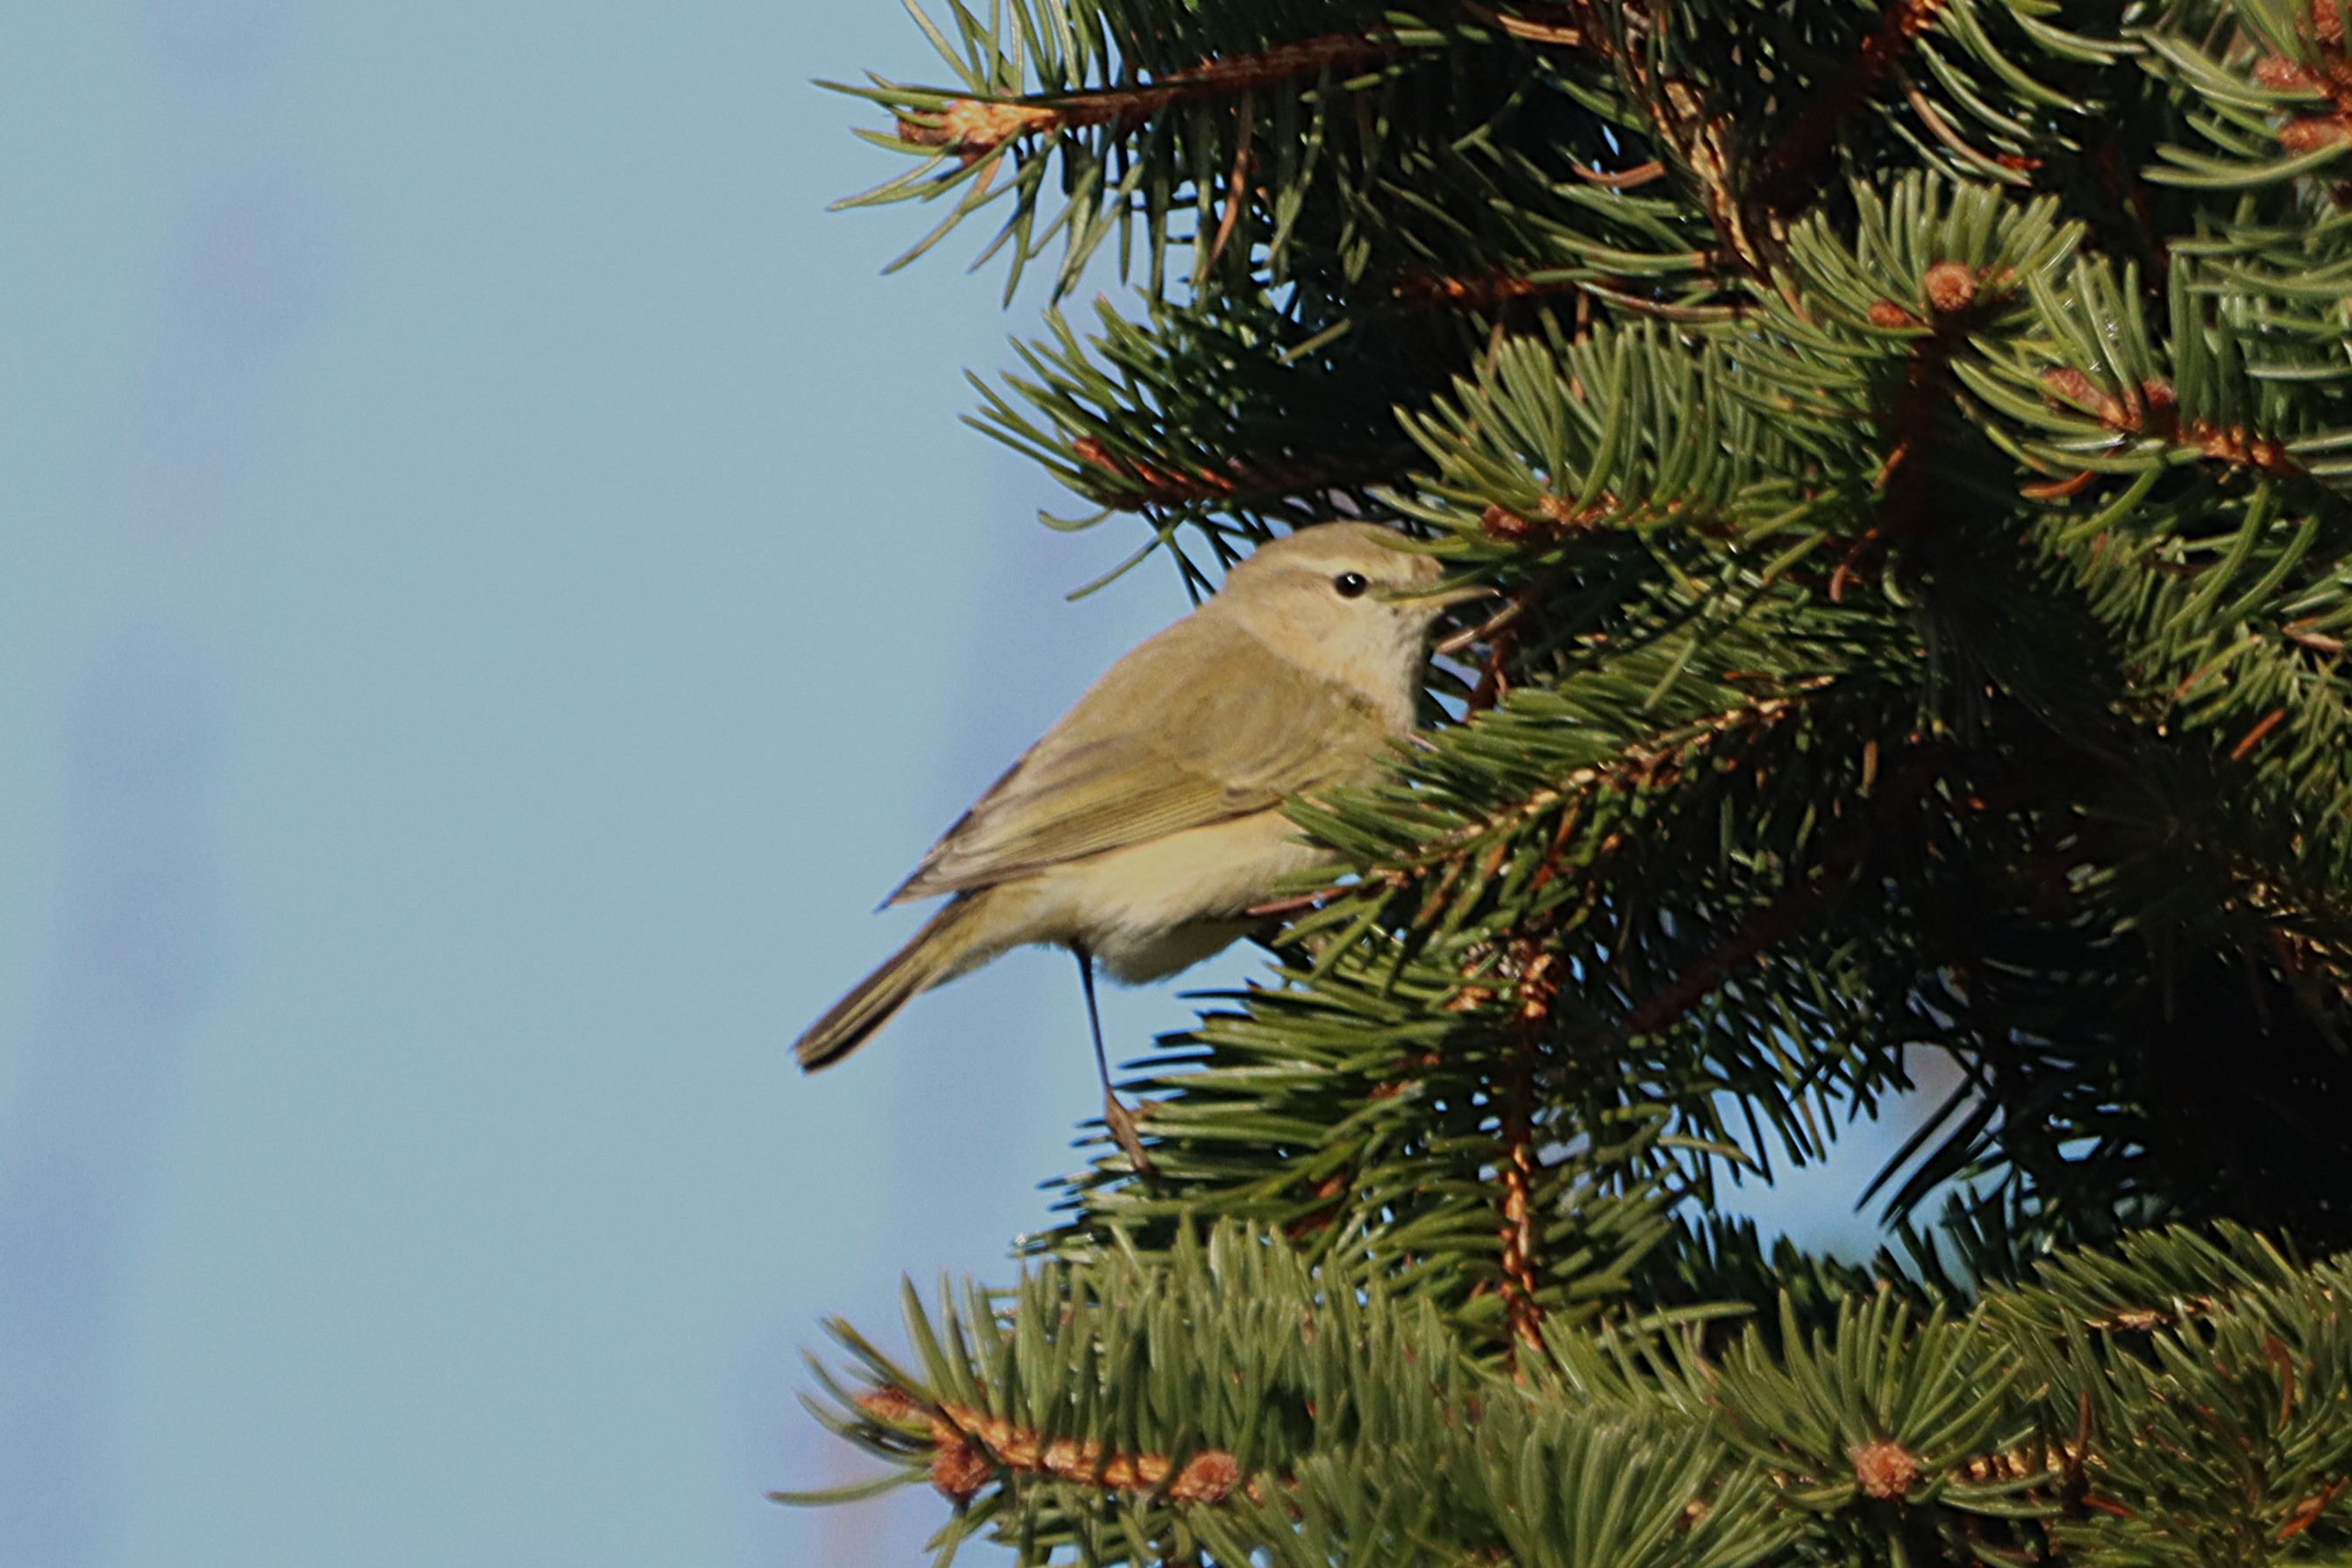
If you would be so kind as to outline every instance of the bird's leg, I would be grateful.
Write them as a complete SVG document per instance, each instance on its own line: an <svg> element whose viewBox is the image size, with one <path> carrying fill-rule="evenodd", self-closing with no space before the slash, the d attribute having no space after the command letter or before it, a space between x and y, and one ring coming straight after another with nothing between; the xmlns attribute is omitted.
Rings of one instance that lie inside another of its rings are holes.
<svg viewBox="0 0 2352 1568"><path fill-rule="evenodd" d="M1083 943L1073 942L1069 945L1079 967L1089 1021L1092 1041L1104 1096L1105 1121L1118 1144L1129 1160L1133 1171L1149 1179L1155 1171L1143 1148L1132 1113L1118 1100L1110 1082L1097 1001L1091 952Z"/></svg>

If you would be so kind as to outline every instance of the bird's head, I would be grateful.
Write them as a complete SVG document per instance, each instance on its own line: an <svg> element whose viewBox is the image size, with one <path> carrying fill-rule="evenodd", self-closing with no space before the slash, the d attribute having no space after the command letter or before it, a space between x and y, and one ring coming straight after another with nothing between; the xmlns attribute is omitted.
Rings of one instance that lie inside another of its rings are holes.
<svg viewBox="0 0 2352 1568"><path fill-rule="evenodd" d="M1412 551L1402 535L1374 524L1344 521L1310 527L1265 544L1233 569L1214 602L1248 632L1290 661L1392 706L1417 688L1432 627L1447 606L1486 594L1486 589L1441 588L1444 568L1438 559Z"/></svg>

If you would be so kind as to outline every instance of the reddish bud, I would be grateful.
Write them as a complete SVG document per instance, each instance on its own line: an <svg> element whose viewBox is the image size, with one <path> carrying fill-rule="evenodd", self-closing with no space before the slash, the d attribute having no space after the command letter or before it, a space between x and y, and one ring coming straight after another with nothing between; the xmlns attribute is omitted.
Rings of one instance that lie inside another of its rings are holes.
<svg viewBox="0 0 2352 1568"><path fill-rule="evenodd" d="M1189 1459L1170 1484L1167 1494L1171 1500L1181 1503L1214 1503L1223 1501L1240 1482L1240 1469L1233 1454L1211 1448Z"/></svg>
<svg viewBox="0 0 2352 1568"><path fill-rule="evenodd" d="M956 1503L969 1502L992 1477L992 1466L962 1435L950 1428L940 1432L929 1468L930 1479L937 1489Z"/></svg>
<svg viewBox="0 0 2352 1568"><path fill-rule="evenodd" d="M2314 116L2291 121L2277 132L2281 148L2291 153L2301 153L2339 144L2352 139L2352 129L2336 116Z"/></svg>
<svg viewBox="0 0 2352 1568"><path fill-rule="evenodd" d="M1880 1500L1895 1501L1905 1497L1918 1477L1918 1464L1915 1456L1894 1441L1882 1439L1857 1446L1848 1452L1853 1465L1856 1483L1866 1495Z"/></svg>
<svg viewBox="0 0 2352 1568"><path fill-rule="evenodd" d="M1924 290L1932 308L1940 314L1952 314L1967 310L1977 299L1977 280L1971 269L1958 261L1944 261L1929 268L1923 279Z"/></svg>
<svg viewBox="0 0 2352 1568"><path fill-rule="evenodd" d="M944 113L941 125L946 145L967 154L984 153L1022 134L1052 128L1061 121L1059 111L1040 106L964 99L950 102Z"/></svg>
<svg viewBox="0 0 2352 1568"><path fill-rule="evenodd" d="M1491 504L1483 510L1480 521L1482 530L1490 538L1507 542L1516 542L1525 538L1531 530L1527 520L1496 504Z"/></svg>
<svg viewBox="0 0 2352 1568"><path fill-rule="evenodd" d="M2282 91L2316 91L2320 86L2319 80L2309 69L2298 63L2279 56L2268 56L2259 62L2252 72L2254 81L2260 86Z"/></svg>
<svg viewBox="0 0 2352 1568"><path fill-rule="evenodd" d="M910 1394L894 1385L873 1389L857 1398L856 1403L860 1409L879 1421L902 1421L918 1413L922 1407Z"/></svg>
<svg viewBox="0 0 2352 1568"><path fill-rule="evenodd" d="M2042 387L2053 397L2087 409L2110 426L2120 428L2128 427L2122 405L2083 371L2069 366L2045 372L2041 378Z"/></svg>

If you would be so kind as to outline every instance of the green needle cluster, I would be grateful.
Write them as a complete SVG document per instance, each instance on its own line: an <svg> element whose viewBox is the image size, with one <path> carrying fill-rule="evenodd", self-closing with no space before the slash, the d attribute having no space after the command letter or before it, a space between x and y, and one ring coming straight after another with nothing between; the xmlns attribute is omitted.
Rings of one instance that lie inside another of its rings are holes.
<svg viewBox="0 0 2352 1568"><path fill-rule="evenodd" d="M942 1552L985 1531L1034 1563L1213 1564L2298 1563L2352 1562L2352 53L2336 0L1448 0L1402 5L1304 0L954 0L924 26L944 61L937 84L856 87L908 170L856 202L931 204L942 236L992 221L983 255L1070 289L1097 253L1114 257L1143 302L1077 326L1055 310L974 417L1076 492L1074 527L1120 526L1202 589L1258 542L1334 514L1390 523L1498 599L1454 609L1422 736L1376 784L1293 800L1292 819L1343 858L1268 910L1265 982L1220 998L1135 1069L1149 1173L1104 1143L1008 1289L909 1300L903 1361L846 1327L819 1407L844 1435L943 1495ZM1806 1255L1716 1212L1727 1183L1769 1181L1920 1083L1936 1085L1913 1137L1867 1187L1895 1240L1869 1264Z"/></svg>

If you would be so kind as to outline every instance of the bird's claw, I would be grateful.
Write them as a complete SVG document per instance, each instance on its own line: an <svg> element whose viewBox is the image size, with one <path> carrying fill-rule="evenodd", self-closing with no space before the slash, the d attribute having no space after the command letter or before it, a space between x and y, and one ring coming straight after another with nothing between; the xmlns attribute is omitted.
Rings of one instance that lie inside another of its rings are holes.
<svg viewBox="0 0 2352 1568"><path fill-rule="evenodd" d="M1114 1140L1129 1160L1135 1173L1148 1180L1156 1178L1157 1173L1143 1146L1137 1121L1132 1112L1107 1087L1104 1103L1105 1122Z"/></svg>

